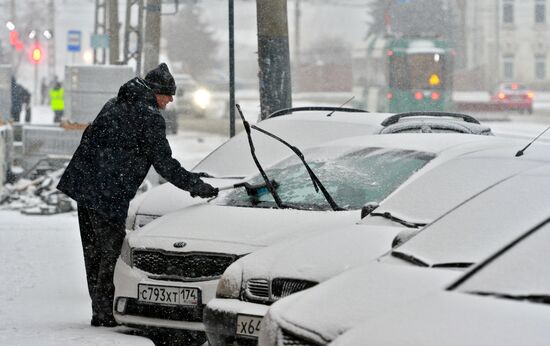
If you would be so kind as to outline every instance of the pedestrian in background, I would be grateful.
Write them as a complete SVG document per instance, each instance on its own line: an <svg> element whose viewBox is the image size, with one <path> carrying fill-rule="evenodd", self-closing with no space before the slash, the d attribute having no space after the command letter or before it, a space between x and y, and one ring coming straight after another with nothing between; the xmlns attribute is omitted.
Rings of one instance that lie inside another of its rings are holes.
<svg viewBox="0 0 550 346"><path fill-rule="evenodd" d="M30 123L31 117L31 104L30 106L31 99L31 95L29 91L21 85L17 83L15 77L12 76L11 81L11 117L14 122L20 122L21 111L23 110L23 105L25 108L25 119L27 123Z"/></svg>
<svg viewBox="0 0 550 346"><path fill-rule="evenodd" d="M190 192L193 197L198 196L204 198L215 197L219 190L199 179L205 174L188 172L172 156L172 152L166 137L166 125L160 110L173 100L176 89L174 79L170 73L166 64L162 63L146 75L145 79L137 77L127 82L119 89L118 96L108 101L93 122L84 131L80 144L62 177L57 187L77 202L79 223L88 283L89 292L92 302L92 326L116 326L112 311L114 292L113 277L115 265L126 233L125 225L129 204L152 165L161 176L179 188Z"/></svg>
<svg viewBox="0 0 550 346"><path fill-rule="evenodd" d="M59 81L55 83L49 94L50 98L50 102L51 108L54 113L54 123L60 123L64 113L64 89Z"/></svg>
<svg viewBox="0 0 550 346"><path fill-rule="evenodd" d="M48 96L49 90L47 82L46 84L46 79L44 76L41 80L41 84L40 89L41 95L40 104L43 105L48 103Z"/></svg>

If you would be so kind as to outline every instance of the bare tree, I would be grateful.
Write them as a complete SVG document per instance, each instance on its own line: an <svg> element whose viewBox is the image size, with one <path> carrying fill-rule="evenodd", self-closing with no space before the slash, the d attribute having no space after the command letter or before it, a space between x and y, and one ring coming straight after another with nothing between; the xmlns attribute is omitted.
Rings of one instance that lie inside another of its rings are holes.
<svg viewBox="0 0 550 346"><path fill-rule="evenodd" d="M219 66L219 62L216 58L219 43L214 37L214 30L201 20L202 7L193 3L185 5L174 17L166 17L163 28L163 36L167 41L167 54L171 61L176 62L181 62L183 66L183 72L189 73L196 78L199 78L214 67Z"/></svg>

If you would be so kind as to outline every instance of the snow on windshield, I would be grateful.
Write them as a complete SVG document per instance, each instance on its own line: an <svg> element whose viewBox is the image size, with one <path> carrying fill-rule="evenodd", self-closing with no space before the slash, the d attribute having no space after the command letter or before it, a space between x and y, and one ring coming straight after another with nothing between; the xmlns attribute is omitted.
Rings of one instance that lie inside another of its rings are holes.
<svg viewBox="0 0 550 346"><path fill-rule="evenodd" d="M432 154L408 150L380 148L360 148L338 147L328 148L324 147L310 150L305 153L306 160L315 173L339 206L348 209L359 209L367 202L379 202L433 158ZM278 186L277 191L283 203L302 209L315 210L330 210L329 205L322 194L315 191L306 168L296 156L292 156L266 170L267 176L277 182ZM253 207L275 207L274 198L268 193L258 194L250 197L244 189L238 189L229 193L219 202L223 205L229 205ZM250 179L249 184L260 184L264 181L260 174Z"/></svg>

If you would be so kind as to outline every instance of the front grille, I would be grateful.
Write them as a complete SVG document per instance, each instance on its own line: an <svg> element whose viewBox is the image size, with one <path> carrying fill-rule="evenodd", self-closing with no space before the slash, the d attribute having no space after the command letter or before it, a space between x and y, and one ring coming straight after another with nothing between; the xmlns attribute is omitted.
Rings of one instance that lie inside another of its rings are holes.
<svg viewBox="0 0 550 346"><path fill-rule="evenodd" d="M136 299L128 299L124 314L127 315L137 316L153 318L178 321L202 322L203 311L204 305L200 305L196 307L172 306L167 306L140 302Z"/></svg>
<svg viewBox="0 0 550 346"><path fill-rule="evenodd" d="M264 279L251 279L247 281L246 286L245 293L248 298L252 300L263 301L267 301L269 298L269 284L268 280Z"/></svg>
<svg viewBox="0 0 550 346"><path fill-rule="evenodd" d="M288 346L315 346L315 344L308 341L304 339L294 335L285 330L281 329L279 331L278 337L279 341L278 343L279 345Z"/></svg>
<svg viewBox="0 0 550 346"><path fill-rule="evenodd" d="M165 276L175 276L184 279L202 279L215 278L221 276L227 267L236 260L236 256L230 255L206 253L182 253L166 252L159 250L133 250L133 266L148 273Z"/></svg>
<svg viewBox="0 0 550 346"><path fill-rule="evenodd" d="M289 279L281 278L277 278L272 281L272 299L277 300L297 292L304 290L313 286L318 283L304 280Z"/></svg>
<svg viewBox="0 0 550 346"><path fill-rule="evenodd" d="M317 284L316 282L302 280L283 278L276 278L271 281L264 279L250 279L246 282L245 293L245 300L260 303L269 304L279 299L311 287Z"/></svg>

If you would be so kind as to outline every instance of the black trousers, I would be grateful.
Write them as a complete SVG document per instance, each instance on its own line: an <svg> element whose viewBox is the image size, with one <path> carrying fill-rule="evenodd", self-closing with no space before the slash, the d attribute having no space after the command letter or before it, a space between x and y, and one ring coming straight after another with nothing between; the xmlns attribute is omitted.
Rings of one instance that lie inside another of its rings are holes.
<svg viewBox="0 0 550 346"><path fill-rule="evenodd" d="M83 250L89 294L92 302L92 307L93 317L100 319L112 318L112 312L114 293L113 275L116 262L120 254L120 250L125 236L125 220L117 220L109 219L94 209L78 206L78 213L80 232Z"/></svg>

